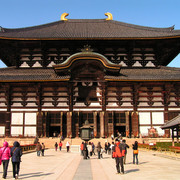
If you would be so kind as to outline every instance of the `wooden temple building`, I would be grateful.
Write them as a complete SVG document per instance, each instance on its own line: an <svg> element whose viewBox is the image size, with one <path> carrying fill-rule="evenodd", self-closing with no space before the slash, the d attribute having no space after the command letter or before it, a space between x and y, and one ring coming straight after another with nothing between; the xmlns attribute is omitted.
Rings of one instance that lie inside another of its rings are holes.
<svg viewBox="0 0 180 180"><path fill-rule="evenodd" d="M0 69L0 136L31 137L38 135L40 137L50 137L54 135L60 134L64 137L78 137L80 129L87 119L93 128L93 136L98 137L107 137L117 133L118 131L124 136L130 137L149 136L153 127L155 138L160 136L167 137L170 135L169 130L162 130L160 127L180 113L180 68L166 67L180 52L180 30L174 30L174 27L162 28L157 28L147 27L125 23L113 20L111 14L107 12L107 18L103 19L66 19L67 14L63 14L60 21L32 27L12 29L0 27L0 58L8 67Z"/></svg>

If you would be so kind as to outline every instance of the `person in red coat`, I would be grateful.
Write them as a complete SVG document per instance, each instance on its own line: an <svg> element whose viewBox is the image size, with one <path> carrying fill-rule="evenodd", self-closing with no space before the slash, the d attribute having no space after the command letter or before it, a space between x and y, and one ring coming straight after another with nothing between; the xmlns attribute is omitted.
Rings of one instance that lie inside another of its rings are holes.
<svg viewBox="0 0 180 180"><path fill-rule="evenodd" d="M62 142L60 140L59 144L59 148L61 152L62 146Z"/></svg>
<svg viewBox="0 0 180 180"><path fill-rule="evenodd" d="M117 174L121 174L120 173L124 174L124 169L123 158L125 154L125 148L123 142L122 144L122 139L120 143L118 139L116 139L114 149L114 153L113 153L115 158L116 164ZM121 172L120 169L120 165L121 167Z"/></svg>

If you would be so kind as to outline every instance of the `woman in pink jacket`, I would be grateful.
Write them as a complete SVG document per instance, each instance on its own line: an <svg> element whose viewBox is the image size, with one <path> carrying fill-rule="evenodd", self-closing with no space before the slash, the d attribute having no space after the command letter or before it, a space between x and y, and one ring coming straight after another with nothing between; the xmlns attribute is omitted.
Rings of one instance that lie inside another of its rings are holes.
<svg viewBox="0 0 180 180"><path fill-rule="evenodd" d="M3 144L3 146L0 150L0 155L3 165L3 179L6 179L8 166L10 157L11 156L10 153L10 148L8 146L8 142L5 141Z"/></svg>

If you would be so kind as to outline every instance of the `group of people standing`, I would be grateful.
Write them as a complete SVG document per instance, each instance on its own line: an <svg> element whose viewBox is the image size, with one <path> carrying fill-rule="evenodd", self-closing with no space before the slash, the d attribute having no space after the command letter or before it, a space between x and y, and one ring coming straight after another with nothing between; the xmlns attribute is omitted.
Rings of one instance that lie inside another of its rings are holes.
<svg viewBox="0 0 180 180"><path fill-rule="evenodd" d="M40 142L37 142L36 146L37 156L40 156L41 153L43 157L44 155L45 147L44 143L40 144Z"/></svg>
<svg viewBox="0 0 180 180"><path fill-rule="evenodd" d="M127 152L127 148L129 148L129 146L127 145L125 140L121 140L117 139L115 140L115 144L113 148L112 149L112 157L115 158L116 164L117 174L124 174L124 164L126 164L126 158ZM133 164L135 164L135 157L136 159L136 164L138 164L138 143L136 140L134 144L132 144L133 152ZM121 166L121 170L120 172L120 168Z"/></svg>
<svg viewBox="0 0 180 180"><path fill-rule="evenodd" d="M81 151L81 155L85 158L83 159L90 159L90 155L91 157L94 153L95 156L95 147L93 142L91 143L92 142L86 143L88 142L82 142L81 146L80 147Z"/></svg>
<svg viewBox="0 0 180 180"><path fill-rule="evenodd" d="M104 158L103 157L103 152L105 152L107 154L112 155L112 158L114 158L116 163L117 174L124 174L124 164L126 164L127 147L128 149L130 145L126 144L126 140L118 139L119 138L115 139L115 144L113 141L112 144L106 142L104 148L104 150L99 141L96 147L93 142L88 142L90 143L84 142L83 141L80 147L81 151L81 155L85 158L83 159L88 159L94 154L95 156L95 150L96 150L98 155L98 159ZM137 165L138 163L138 143L136 140L135 142L132 146L133 150L133 164L135 164L135 160ZM120 170L121 167L121 172Z"/></svg>
<svg viewBox="0 0 180 180"><path fill-rule="evenodd" d="M13 177L16 179L18 179L20 167L21 158L22 154L22 152L19 142L15 141L12 148L10 148L8 143L9 142L5 141L2 148L0 148L0 165L2 162L3 168L3 174L2 178L5 179L6 179L7 175L8 168L10 157L12 161L13 173Z"/></svg>

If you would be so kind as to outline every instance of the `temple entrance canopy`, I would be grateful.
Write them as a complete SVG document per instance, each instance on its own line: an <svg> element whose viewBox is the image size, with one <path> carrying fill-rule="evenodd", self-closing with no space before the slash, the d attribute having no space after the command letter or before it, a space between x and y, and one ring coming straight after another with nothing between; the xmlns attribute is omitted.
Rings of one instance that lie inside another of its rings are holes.
<svg viewBox="0 0 180 180"><path fill-rule="evenodd" d="M106 74L119 74L121 65L112 63L104 56L98 53L95 53L88 49L90 48L88 47L82 50L85 52L83 52L77 53L71 56L65 61L61 64L57 65L54 66L54 69L57 74L71 74L71 80L80 80L80 77L83 81L84 79L88 80L88 79L92 80L92 79L97 81L98 80L103 80L104 78L103 76Z"/></svg>

